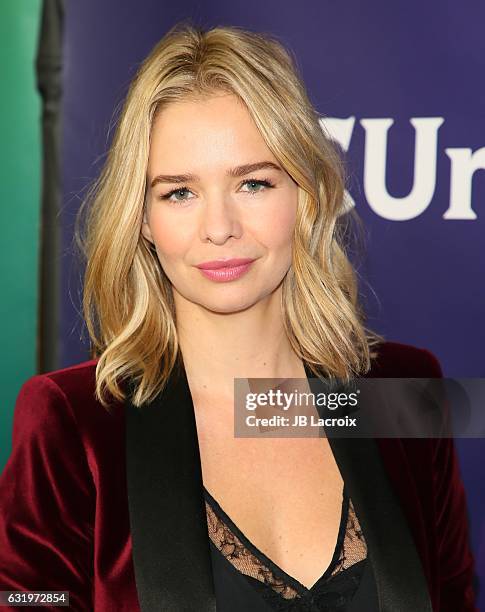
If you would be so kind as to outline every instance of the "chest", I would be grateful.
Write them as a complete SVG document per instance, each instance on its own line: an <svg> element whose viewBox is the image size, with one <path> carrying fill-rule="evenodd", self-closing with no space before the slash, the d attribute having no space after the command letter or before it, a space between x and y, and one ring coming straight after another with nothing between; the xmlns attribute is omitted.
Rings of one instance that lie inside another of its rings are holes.
<svg viewBox="0 0 485 612"><path fill-rule="evenodd" d="M230 409L214 408L198 402L195 412L204 486L251 543L283 570L306 586L311 587L330 564L335 548L341 519L343 482L326 438L307 437L303 438L234 438L233 413Z"/></svg>

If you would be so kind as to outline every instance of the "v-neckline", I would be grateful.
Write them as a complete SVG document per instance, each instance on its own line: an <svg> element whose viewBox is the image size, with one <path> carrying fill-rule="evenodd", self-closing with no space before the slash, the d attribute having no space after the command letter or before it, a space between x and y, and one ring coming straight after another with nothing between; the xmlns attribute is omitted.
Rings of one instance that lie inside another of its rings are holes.
<svg viewBox="0 0 485 612"><path fill-rule="evenodd" d="M127 399L124 405L126 478L133 561L138 597L143 612L160 608L177 610L192 609L196 600L199 612L216 612L216 599L210 554L216 547L208 545L208 529L203 495L201 462L193 404L184 367L177 374L173 373L164 389L141 409L132 403L136 383L129 377ZM412 534L421 527L416 487L406 459L405 443L368 438L329 436L329 442L366 540L369 564L375 577L377 594L382 610L432 612L432 602L420 555L423 549L417 548ZM366 376L372 378L399 374L399 354L391 345L386 348L383 359ZM321 389L318 380L307 370L312 392L317 393ZM418 374L429 374L424 365L418 367Z"/></svg>
<svg viewBox="0 0 485 612"><path fill-rule="evenodd" d="M344 483L342 494L342 502L340 519L336 542L331 560L329 564L322 574L311 587L307 587L286 572L257 547L251 541L240 529L203 484L204 496L208 502L215 510L233 533L254 556L265 565L277 576L301 595L312 592L323 582L328 580L339 559L347 526L350 502L348 493ZM216 547L220 554L223 554L218 547Z"/></svg>

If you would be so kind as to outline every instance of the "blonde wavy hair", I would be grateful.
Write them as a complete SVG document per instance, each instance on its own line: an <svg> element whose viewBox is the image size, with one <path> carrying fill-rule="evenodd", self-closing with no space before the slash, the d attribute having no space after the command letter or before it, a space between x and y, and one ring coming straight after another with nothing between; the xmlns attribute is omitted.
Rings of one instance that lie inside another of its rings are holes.
<svg viewBox="0 0 485 612"><path fill-rule="evenodd" d="M267 34L250 32L236 27L218 27L205 31L190 24L179 23L162 38L141 65L129 89L103 170L82 204L76 224L76 239L86 259L83 294L83 312L92 344L92 357L98 359L96 369L96 398L107 408L111 397L121 401L128 395L123 383L129 381L132 389L131 401L138 407L154 398L164 387L173 368L182 363L177 337L176 320L171 284L161 266L152 245L141 233L146 191L146 179L151 129L155 116L169 104L192 97L224 92L237 95L245 104L267 145L278 161L298 185L298 207L293 243L292 264L282 283L282 306L285 328L292 347L315 375L347 379L369 371L373 346L384 339L364 327L364 314L359 303L356 274L345 252L343 239L354 211L346 211L344 203L345 174L339 154L320 124L318 115L309 100L292 55L277 39Z"/></svg>

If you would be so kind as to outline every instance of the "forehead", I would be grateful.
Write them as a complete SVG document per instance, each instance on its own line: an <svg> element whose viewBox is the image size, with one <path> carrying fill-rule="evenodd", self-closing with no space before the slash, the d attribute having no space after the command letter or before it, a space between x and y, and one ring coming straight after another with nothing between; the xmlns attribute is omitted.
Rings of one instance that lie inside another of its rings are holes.
<svg viewBox="0 0 485 612"><path fill-rule="evenodd" d="M217 93L198 96L194 95L190 95L186 99L167 103L157 114L152 129L168 131L172 124L181 122L188 123L195 125L205 123L217 123L217 119L224 121L225 118L236 118L243 121L247 121L251 119L244 103L239 97L233 94L225 92L217 92Z"/></svg>
<svg viewBox="0 0 485 612"><path fill-rule="evenodd" d="M161 170L181 171L219 164L233 166L240 161L244 163L257 161L262 154L268 159L274 159L244 103L236 95L224 93L202 98L173 102L169 104L158 113L153 123L150 143L149 172ZM188 163L192 168L187 168Z"/></svg>

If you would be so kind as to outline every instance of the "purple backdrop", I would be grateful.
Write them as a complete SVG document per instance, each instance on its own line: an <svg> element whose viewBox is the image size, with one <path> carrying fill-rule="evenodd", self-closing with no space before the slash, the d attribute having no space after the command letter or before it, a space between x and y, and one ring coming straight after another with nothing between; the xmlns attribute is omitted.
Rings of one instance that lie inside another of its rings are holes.
<svg viewBox="0 0 485 612"><path fill-rule="evenodd" d="M71 257L73 220L86 186L98 173L108 144L108 130L115 107L122 99L138 65L165 31L179 20L188 18L201 26L234 25L273 33L294 50L311 98L347 156L350 177L349 191L368 230L367 256L360 269L371 317L370 325L390 339L428 348L439 357L446 377L485 377L485 327L482 323L485 301L485 254L483 202L485 198L485 83L483 79L485 6L477 0L464 4L448 2L426 4L413 0L401 6L383 1L368 3L307 2L286 4L276 1L235 3L179 1L178 6L157 0L140 0L136 3L86 0L68 3L66 18L63 120L63 286L60 339L62 365L69 365L88 358L80 311L80 274ZM458 440L457 444L468 497L474 550L482 584L485 577L485 493L481 485L485 440ZM481 596L481 610L485 610L485 596Z"/></svg>

